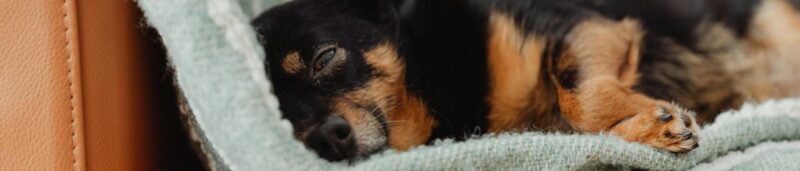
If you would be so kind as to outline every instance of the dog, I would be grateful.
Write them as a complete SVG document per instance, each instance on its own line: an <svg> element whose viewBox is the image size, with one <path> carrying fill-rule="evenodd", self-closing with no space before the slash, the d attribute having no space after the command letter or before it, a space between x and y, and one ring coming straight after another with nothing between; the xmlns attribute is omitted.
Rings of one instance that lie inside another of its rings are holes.
<svg viewBox="0 0 800 171"><path fill-rule="evenodd" d="M640 143L675 153L687 152L700 146L699 125L712 121L716 114L724 110L736 108L746 101L757 101L800 94L796 67L800 60L800 18L797 0L690 0L684 1L662 0L389 0L296 0L269 9L251 22L266 53L267 75L272 82L284 118L292 123L295 137L323 158L331 161L356 160L389 148L402 151L443 138L462 140L472 135L520 131L556 131L613 134L627 141Z"/></svg>

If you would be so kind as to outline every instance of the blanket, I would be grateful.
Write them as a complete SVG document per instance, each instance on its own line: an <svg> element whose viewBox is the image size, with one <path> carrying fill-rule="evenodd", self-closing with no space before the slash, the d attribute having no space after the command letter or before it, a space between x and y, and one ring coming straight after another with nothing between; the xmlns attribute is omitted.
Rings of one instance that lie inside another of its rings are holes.
<svg viewBox="0 0 800 171"><path fill-rule="evenodd" d="M584 170L617 169L684 170L694 167L699 170L713 169L772 170L799 169L800 153L800 99L787 99L745 105L739 110L722 113L713 124L702 127L700 147L686 154L673 154L639 144L626 142L613 136L606 135L519 133L480 136L461 142L446 140L431 145L418 147L405 152L388 151L353 164L327 162L321 159L293 138L291 124L280 117L279 106L265 73L263 62L265 55L249 22L254 15L279 1L227 0L138 0L148 24L159 31L178 85L184 97L182 110L188 114L186 121L192 137L212 170L476 170Z"/></svg>

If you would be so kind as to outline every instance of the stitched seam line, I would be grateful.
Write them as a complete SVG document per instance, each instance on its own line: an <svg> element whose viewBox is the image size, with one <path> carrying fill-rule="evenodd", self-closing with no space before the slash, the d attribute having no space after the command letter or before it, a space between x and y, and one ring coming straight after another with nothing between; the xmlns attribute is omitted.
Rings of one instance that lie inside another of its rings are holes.
<svg viewBox="0 0 800 171"><path fill-rule="evenodd" d="M75 120L76 122L75 106L74 102L75 92L73 91L73 87L72 58L72 52L70 48L71 42L69 36L70 31L69 18L68 1L64 0L62 7L64 14L63 20L65 28L65 39L66 43L65 48L67 55L67 68L68 70L67 75L68 87L70 91L70 96L69 100L70 106L71 121L70 125L72 132L71 131L72 151L72 170L77 170L76 133Z"/></svg>

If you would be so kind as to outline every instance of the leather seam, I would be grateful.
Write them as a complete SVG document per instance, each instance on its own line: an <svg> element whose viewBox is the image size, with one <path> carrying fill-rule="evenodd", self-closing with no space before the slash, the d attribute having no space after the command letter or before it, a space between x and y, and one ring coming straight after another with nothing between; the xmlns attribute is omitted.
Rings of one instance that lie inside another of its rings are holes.
<svg viewBox="0 0 800 171"><path fill-rule="evenodd" d="M70 125L72 132L71 131L72 153L72 170L77 170L77 155L76 128L75 123L76 119L75 106L74 100L75 94L73 87L74 86L73 81L72 51L70 48L71 43L69 34L70 32L69 13L68 0L64 0L62 5L62 9L64 13L63 21L65 28L65 40L66 42L65 49L67 57L66 61L67 67L67 74L68 88L70 91L70 96L69 100L70 106L70 112L71 118Z"/></svg>

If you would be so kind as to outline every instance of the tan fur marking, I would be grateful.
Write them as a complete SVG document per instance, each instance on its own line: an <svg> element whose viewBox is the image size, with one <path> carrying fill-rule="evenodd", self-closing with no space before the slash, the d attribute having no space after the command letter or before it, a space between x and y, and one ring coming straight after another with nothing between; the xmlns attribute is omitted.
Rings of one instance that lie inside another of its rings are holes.
<svg viewBox="0 0 800 171"><path fill-rule="evenodd" d="M427 108L419 98L415 96L407 96L400 100L400 105L393 111L386 115L386 119L389 123L389 146L395 149L403 151L411 148L412 147L424 144L428 141L436 124L434 120L428 113Z"/></svg>
<svg viewBox="0 0 800 171"><path fill-rule="evenodd" d="M365 154L378 149L385 145L387 140L383 134L381 126L377 118L372 115L367 109L362 108L357 104L345 99L338 99L335 105L336 112L333 114L340 114L351 125L358 149L357 150L357 154Z"/></svg>
<svg viewBox="0 0 800 171"><path fill-rule="evenodd" d="M289 74L294 74L306 68L306 67L299 55L299 53L295 51L288 53L283 60L281 64L281 66L284 71L285 72Z"/></svg>
<svg viewBox="0 0 800 171"><path fill-rule="evenodd" d="M497 132L524 128L531 124L531 113L546 113L555 102L546 100L554 98L539 97L549 94L542 91L546 88L540 76L541 66L541 57L545 43L537 37L524 37L510 17L499 13L493 13L490 18L488 48L488 62L490 85L491 89L487 99L490 106L489 120L491 132Z"/></svg>
<svg viewBox="0 0 800 171"><path fill-rule="evenodd" d="M436 123L434 119L429 116L427 109L422 101L414 95L408 93L405 88L404 65L398 56L394 47L387 44L382 44L364 53L365 60L371 66L376 69L377 75L366 84L365 88L346 94L345 98L357 104L364 106L375 106L376 110L383 113L389 128L388 142L390 147L399 150L405 150L415 146L425 144L428 140Z"/></svg>
<svg viewBox="0 0 800 171"><path fill-rule="evenodd" d="M773 90L765 92L758 89L750 89L752 95L757 98L756 100L763 100L767 98L774 98L796 96L800 95L800 76L796 75L800 72L800 42L800 13L790 4L784 0L764 0L753 18L748 38L749 45L749 49L748 55L753 57L762 60L765 65L757 66L760 70L766 70L766 77L771 84L764 88L772 88Z"/></svg>

